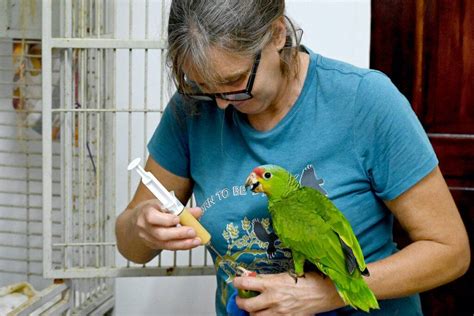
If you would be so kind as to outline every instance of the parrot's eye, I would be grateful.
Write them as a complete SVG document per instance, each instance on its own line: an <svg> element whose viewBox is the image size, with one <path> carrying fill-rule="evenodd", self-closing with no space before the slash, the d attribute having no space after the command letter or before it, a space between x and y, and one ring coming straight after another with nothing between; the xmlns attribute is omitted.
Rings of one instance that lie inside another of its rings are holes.
<svg viewBox="0 0 474 316"><path fill-rule="evenodd" d="M272 175L270 172L266 172L266 174L265 172L263 176L264 178L265 179L270 179Z"/></svg>

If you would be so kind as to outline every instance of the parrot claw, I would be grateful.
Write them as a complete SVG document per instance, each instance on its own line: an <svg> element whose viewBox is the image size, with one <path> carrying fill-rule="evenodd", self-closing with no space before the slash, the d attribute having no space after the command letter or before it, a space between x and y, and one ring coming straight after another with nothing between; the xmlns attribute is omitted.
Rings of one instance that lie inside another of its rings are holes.
<svg viewBox="0 0 474 316"><path fill-rule="evenodd" d="M299 275L293 270L289 270L291 271L288 271L289 276L292 277L295 282L296 285L298 281L299 276L300 277L305 277L305 275L304 274L300 275Z"/></svg>

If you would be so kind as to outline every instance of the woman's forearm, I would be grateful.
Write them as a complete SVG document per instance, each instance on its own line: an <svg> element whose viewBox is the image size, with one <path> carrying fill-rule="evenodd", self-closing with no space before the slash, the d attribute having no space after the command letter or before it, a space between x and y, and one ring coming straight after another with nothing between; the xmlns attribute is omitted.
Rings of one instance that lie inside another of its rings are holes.
<svg viewBox="0 0 474 316"><path fill-rule="evenodd" d="M386 299L406 296L428 290L451 281L465 273L469 265L470 252L464 247L455 247L433 241L416 241L406 247L400 251L386 258L367 265L371 275L366 280L369 286L373 291L378 299Z"/></svg>

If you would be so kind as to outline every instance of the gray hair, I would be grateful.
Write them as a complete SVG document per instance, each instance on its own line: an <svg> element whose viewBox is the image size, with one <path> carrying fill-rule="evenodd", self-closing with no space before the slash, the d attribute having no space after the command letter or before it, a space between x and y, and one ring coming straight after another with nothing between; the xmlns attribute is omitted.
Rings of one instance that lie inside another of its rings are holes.
<svg viewBox="0 0 474 316"><path fill-rule="evenodd" d="M285 17L286 29L286 41L285 48L280 53L282 74L286 76L297 76L298 72L297 54L301 37L299 33L301 30L296 28L288 17L284 16L285 8L285 0L173 0L171 4L168 27L168 49L167 62L171 69L173 81L186 92L185 77L183 67L186 63L211 85L219 80L216 73L212 71L209 48L217 48L227 52L244 56L254 56L270 42L274 33L273 22L281 18ZM287 49L292 47L297 49Z"/></svg>

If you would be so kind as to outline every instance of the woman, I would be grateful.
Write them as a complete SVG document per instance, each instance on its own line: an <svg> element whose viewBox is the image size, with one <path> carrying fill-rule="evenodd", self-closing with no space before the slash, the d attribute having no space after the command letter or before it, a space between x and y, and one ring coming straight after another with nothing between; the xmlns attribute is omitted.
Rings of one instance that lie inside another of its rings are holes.
<svg viewBox="0 0 474 316"><path fill-rule="evenodd" d="M421 315L418 293L451 281L464 273L469 265L470 255L466 233L455 205L439 169L436 157L426 135L407 102L386 76L374 70L362 69L323 57L299 45L299 33L284 15L284 0L226 0L200 1L172 1L168 27L169 61L178 92L173 96L148 147L150 154L146 167L184 203L193 192L200 207L191 210L211 234L214 248L222 255L232 256L241 266L260 273L262 278L240 277L233 281L234 287L262 292L258 297L236 300L241 309L257 314L316 313L338 309L338 313L357 314L355 310L345 307L330 280L317 273L308 273L296 283L285 271L291 268L291 254L279 242L272 230L265 198L242 190L245 178L255 166L270 163L283 166L298 176L310 173L319 190L325 193L348 218L361 244L370 274L366 281L379 300L381 309L374 312L383 315ZM133 200L117 220L116 231L119 251L127 258L138 263L148 262L162 250L191 249L201 243L189 227L176 227L178 217L166 213L148 190L140 183ZM231 280L235 271L223 263L217 270L216 312L222 315L233 288L225 282ZM409 246L399 251L391 238L394 215L413 240Z"/></svg>

